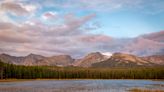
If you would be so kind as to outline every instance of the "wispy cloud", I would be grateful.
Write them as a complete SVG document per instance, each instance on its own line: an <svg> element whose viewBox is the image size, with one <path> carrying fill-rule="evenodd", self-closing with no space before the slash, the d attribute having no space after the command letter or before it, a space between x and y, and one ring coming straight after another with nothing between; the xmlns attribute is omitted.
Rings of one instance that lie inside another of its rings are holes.
<svg viewBox="0 0 164 92"><path fill-rule="evenodd" d="M63 18L64 22L62 24L58 25L47 26L46 24L42 24L42 21L38 20L37 20L37 24L36 22L32 20L24 23L20 25L16 25L11 23L1 22L0 25L0 42L3 44L0 44L1 48L1 49L5 49L5 52L15 53L16 51L18 55L24 55L30 53L34 53L50 55L55 54L71 54L69 53L76 54L73 52L79 52L78 56L80 53L79 49L89 48L88 47L88 46L83 44L87 42L87 41L82 41L80 40L84 38L82 37L91 37L90 39L91 42L88 41L90 43L95 43L103 41L107 41L108 36L99 35L95 35L95 36L91 34L87 36L86 34L88 34L88 31L81 27L84 25L89 21L97 15L93 14L90 14L85 16L79 17L74 16L76 15L70 14L66 14ZM12 46L5 46L9 44L12 44ZM11 51L7 51L8 48ZM39 22L41 23L38 24L38 21Z"/></svg>
<svg viewBox="0 0 164 92"><path fill-rule="evenodd" d="M8 2L2 2L0 6L0 10L5 12L10 13L14 15L26 15L31 13L35 11L36 9L36 7L32 5L23 5L22 3Z"/></svg>
<svg viewBox="0 0 164 92"><path fill-rule="evenodd" d="M152 13L158 13L163 12L164 8L163 3L164 5L164 1L160 0L148 0L150 1L144 0L94 0L90 1L86 0L44 0L46 1L42 1L44 2L39 4L42 6L47 7L54 7L66 9L79 10L85 10L99 12L108 12L120 10L125 9L125 10L129 9L141 11ZM34 3L39 3L36 1L31 1Z"/></svg>
<svg viewBox="0 0 164 92"><path fill-rule="evenodd" d="M53 12L49 11L51 12L45 12L42 16L42 18L46 20L50 19L54 19L57 18L57 12Z"/></svg>

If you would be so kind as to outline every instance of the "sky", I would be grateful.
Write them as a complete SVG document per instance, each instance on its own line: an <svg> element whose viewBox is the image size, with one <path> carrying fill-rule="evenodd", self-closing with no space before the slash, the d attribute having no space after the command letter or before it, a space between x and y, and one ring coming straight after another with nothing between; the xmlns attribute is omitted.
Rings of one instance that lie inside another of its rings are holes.
<svg viewBox="0 0 164 92"><path fill-rule="evenodd" d="M13 55L26 55L30 53L42 54L43 55L65 54L69 54L75 56L80 56L80 55L94 51L101 51L103 52L110 49L105 49L107 43L111 42L111 40L115 39L132 38L137 37L141 35L160 31L164 29L164 0L89 0L91 1L85 0L0 0L0 53L9 53Z"/></svg>

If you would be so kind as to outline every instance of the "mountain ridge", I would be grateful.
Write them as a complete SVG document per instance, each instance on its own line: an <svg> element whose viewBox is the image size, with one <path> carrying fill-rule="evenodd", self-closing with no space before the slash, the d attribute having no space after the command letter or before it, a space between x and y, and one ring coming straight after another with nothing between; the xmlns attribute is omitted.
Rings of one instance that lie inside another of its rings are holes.
<svg viewBox="0 0 164 92"><path fill-rule="evenodd" d="M110 56L103 55L103 53L97 52L92 52L83 57L84 58L76 59L73 58L69 55L59 55L48 57L43 56L34 54L30 54L26 56L22 57L24 56L19 57L15 56L11 56L7 54L3 53L4 54L0 54L0 58L3 62L8 63L19 65L34 66L38 65L39 66L43 65L52 66L58 66L62 67L67 66L86 67L92 67L92 66L96 67L100 65L105 66L102 64L104 64L110 67L116 66L120 66L120 65L129 67L130 66L147 66L160 65L164 65L164 55L157 55L141 57L136 56L131 54L121 53L115 53ZM105 62L107 63L102 63Z"/></svg>
<svg viewBox="0 0 164 92"><path fill-rule="evenodd" d="M83 58L84 59L79 60L77 66L85 67L89 67L94 63L100 62L108 58L107 56L102 54L103 53L97 52L92 52L94 53L90 53Z"/></svg>
<svg viewBox="0 0 164 92"><path fill-rule="evenodd" d="M145 60L141 58L134 55L121 53L115 53L111 56L112 57L104 61L92 64L92 67L129 67L144 66L151 66L158 65L156 63L148 61L149 60Z"/></svg>

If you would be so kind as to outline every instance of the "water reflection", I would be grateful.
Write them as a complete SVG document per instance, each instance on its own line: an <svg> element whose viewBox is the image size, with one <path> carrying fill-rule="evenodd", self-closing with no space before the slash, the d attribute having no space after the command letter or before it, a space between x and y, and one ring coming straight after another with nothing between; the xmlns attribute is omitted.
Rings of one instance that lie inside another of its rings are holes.
<svg viewBox="0 0 164 92"><path fill-rule="evenodd" d="M154 89L158 89L164 90L164 87L160 85L164 85L164 81L160 81L142 80L34 80L36 81L32 81L16 82L6 82L0 83L0 92L128 92L128 90L135 88Z"/></svg>

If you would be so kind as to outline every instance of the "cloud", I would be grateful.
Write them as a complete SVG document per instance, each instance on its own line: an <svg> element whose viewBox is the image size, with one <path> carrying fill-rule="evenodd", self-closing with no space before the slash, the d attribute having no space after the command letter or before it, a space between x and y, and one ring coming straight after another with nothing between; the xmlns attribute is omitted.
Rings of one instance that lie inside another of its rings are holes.
<svg viewBox="0 0 164 92"><path fill-rule="evenodd" d="M131 53L136 55L143 56L153 55L157 53L162 52L163 54L162 48L163 50L164 44L163 42L154 41L154 39L150 40L152 39L149 39L141 37L138 37L134 39L133 38L131 42L127 43L126 47L125 45L124 48L123 47L122 52Z"/></svg>
<svg viewBox="0 0 164 92"><path fill-rule="evenodd" d="M52 27L48 28L49 32L48 30L45 34L55 36L68 36L81 35L85 33L87 33L87 31L82 28L83 26L84 25L96 16L95 14L89 14L85 16L83 16L79 18L72 14L66 14L63 19L63 23L58 25L53 25Z"/></svg>
<svg viewBox="0 0 164 92"><path fill-rule="evenodd" d="M8 2L2 2L0 5L0 10L5 12L10 13L14 15L21 16L19 15L23 16L21 15L25 16L23 15L28 15L36 10L36 7L33 5L23 5L22 3Z"/></svg>
<svg viewBox="0 0 164 92"><path fill-rule="evenodd" d="M86 41L82 41L81 42L80 37L84 37L86 34L90 34L91 35L87 35L92 37L93 35L89 33L88 32L84 27L83 29L83 25L87 25L87 23L97 15L93 14L89 14L85 16L79 17L76 16L72 14L66 14L63 18L63 23L59 25L55 25L47 26L48 25L42 23L42 21L35 19L37 20L29 20L24 23L20 25L10 23L6 22L1 22L0 25L0 42L4 44L0 44L0 49L5 49L0 51L2 51L16 55L25 55L29 53L34 53L46 55L63 54L71 54L75 56L80 54L81 53L86 53L86 51L79 51L79 49L89 49L86 45ZM93 37L93 41L94 40L98 42L105 41L105 40L107 37L108 36L98 35ZM78 52L79 54L75 54L75 52ZM69 16L69 20L67 19ZM9 51L6 50L9 49ZM11 46L12 43L12 48Z"/></svg>
<svg viewBox="0 0 164 92"><path fill-rule="evenodd" d="M13 28L14 26L12 23L0 22L0 30L4 30Z"/></svg>
<svg viewBox="0 0 164 92"><path fill-rule="evenodd" d="M154 33L146 34L140 37L142 37L146 39L152 40L160 42L164 42L164 30L162 30L162 31Z"/></svg>
<svg viewBox="0 0 164 92"><path fill-rule="evenodd" d="M93 44L94 43L99 43L99 42L103 43L110 42L113 38L110 37L105 35L85 35L87 36L83 36L79 38L82 42L85 42L89 44L89 43Z"/></svg>
<svg viewBox="0 0 164 92"><path fill-rule="evenodd" d="M87 33L87 31L82 29L79 29L87 22L94 17L89 17L93 14L85 16L78 18L72 18L72 21L76 21L75 24L79 25L77 26L71 26L67 25L67 28L70 29L70 28L73 30L62 29L63 30L57 30L61 27L59 26L58 25L59 28L52 26L48 27L45 25L35 25L23 24L20 26L9 23L0 23L0 53L8 53L14 55L26 55L30 53L40 54L43 55L50 56L60 54L68 54L73 56L74 57L81 57L88 53L93 52L99 51L102 52L112 52L110 53L117 52L123 52L135 54L140 55L151 55L158 52L162 49L164 45L162 42L154 40L152 39L159 38L159 36L156 36L158 33L154 33L149 36L146 35L146 37L151 37L151 39L149 38L144 38L124 39L118 39L110 37L106 35L100 34L95 34ZM69 24L68 21L63 23L63 25ZM146 47L145 48L145 44L150 44ZM76 33L71 34L69 33L74 32ZM164 31L160 31L162 32L158 32L161 33ZM69 21L72 23L70 19Z"/></svg>
<svg viewBox="0 0 164 92"><path fill-rule="evenodd" d="M163 7L164 2L160 0L148 0L150 1L144 0L134 0L136 1L132 0L92 0L92 2L88 2L88 0L80 0L80 2L78 1L75 3L79 5L77 6L80 7L82 9L86 9L94 11L103 12L109 12L114 11L121 10L125 9L123 10L131 9L137 11L144 11L145 13L149 13L149 14L153 13L153 14L157 13L164 12L164 5ZM72 1L74 0L70 0Z"/></svg>
<svg viewBox="0 0 164 92"><path fill-rule="evenodd" d="M49 11L51 12L45 12L42 16L42 18L46 20L50 19L54 19L57 18L58 14L57 16L57 12L53 12Z"/></svg>
<svg viewBox="0 0 164 92"><path fill-rule="evenodd" d="M134 1L130 0L93 0L89 2L87 1L89 0L79 0L81 1L73 0L68 0L58 1L60 2L51 0L47 0L43 3L42 4L42 5L48 7L48 6L52 7L54 6L62 8L71 9L83 9L81 10L86 9L96 11L100 11L98 12L105 11L111 11L119 9L126 7L132 7L136 6L135 7L143 2L143 0L138 0Z"/></svg>
<svg viewBox="0 0 164 92"><path fill-rule="evenodd" d="M15 43L24 43L32 41L29 39L31 38L26 36L26 35L19 33L21 32L15 31L19 28L17 26L10 23L0 23L0 42Z"/></svg>
<svg viewBox="0 0 164 92"><path fill-rule="evenodd" d="M157 14L161 12L164 12L164 5L163 7L164 2L161 0L148 0L150 1L144 0L93 0L88 2L88 0L60 0L62 1L54 0L45 0L45 2L44 0L42 4L41 2L41 6L48 7L55 7L63 9L75 10L79 11L77 10L84 10L98 12L110 12L122 10L128 10L130 9L134 11L143 11L143 13L150 14L154 14L158 13ZM33 3L37 3L36 1L32 1Z"/></svg>

